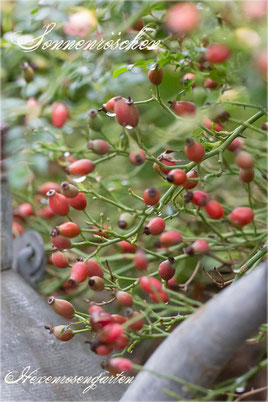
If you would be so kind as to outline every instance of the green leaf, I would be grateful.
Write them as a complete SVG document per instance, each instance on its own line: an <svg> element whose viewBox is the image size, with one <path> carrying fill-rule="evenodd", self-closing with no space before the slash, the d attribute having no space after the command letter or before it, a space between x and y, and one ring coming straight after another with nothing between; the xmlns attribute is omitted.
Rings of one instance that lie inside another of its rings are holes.
<svg viewBox="0 0 268 402"><path fill-rule="evenodd" d="M36 14L39 10L39 8L37 8L31 11L31 15L32 15Z"/></svg>
<svg viewBox="0 0 268 402"><path fill-rule="evenodd" d="M113 77L111 78L115 78L125 72L128 71L128 67L126 66L124 67L122 67L118 69L113 72Z"/></svg>

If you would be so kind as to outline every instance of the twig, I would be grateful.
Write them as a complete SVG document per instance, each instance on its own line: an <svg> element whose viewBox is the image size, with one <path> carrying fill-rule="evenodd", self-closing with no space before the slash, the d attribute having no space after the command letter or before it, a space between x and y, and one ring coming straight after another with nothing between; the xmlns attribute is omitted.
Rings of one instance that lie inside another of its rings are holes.
<svg viewBox="0 0 268 402"><path fill-rule="evenodd" d="M261 387L257 389L249 391L245 393L244 393L234 400L234 402L238 402L246 397L250 396L257 393L267 390L268 388L267 386L263 386L265 387Z"/></svg>
<svg viewBox="0 0 268 402"><path fill-rule="evenodd" d="M114 277L111 270L110 266L107 259L106 261L105 261L105 262L110 274L111 281L114 282L114 280L115 282Z"/></svg>
<svg viewBox="0 0 268 402"><path fill-rule="evenodd" d="M188 289L188 286L192 281L196 275L199 269L200 265L200 261L199 260L192 274L188 280L183 284L180 284L179 287L181 287L184 292L186 293Z"/></svg>

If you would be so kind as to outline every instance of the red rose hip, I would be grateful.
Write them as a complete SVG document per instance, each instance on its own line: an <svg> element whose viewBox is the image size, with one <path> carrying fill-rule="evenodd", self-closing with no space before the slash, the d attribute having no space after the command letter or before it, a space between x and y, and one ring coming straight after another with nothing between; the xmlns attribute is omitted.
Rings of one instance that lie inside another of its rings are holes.
<svg viewBox="0 0 268 402"><path fill-rule="evenodd" d="M153 188L149 188L148 190L147 188L143 194L143 200L146 205L150 205L152 206L156 204L157 204L160 199L160 193L157 189Z"/></svg>
<svg viewBox="0 0 268 402"><path fill-rule="evenodd" d="M182 240L182 236L180 232L176 231L170 231L163 233L160 237L161 246L168 247L179 244Z"/></svg>
<svg viewBox="0 0 268 402"><path fill-rule="evenodd" d="M62 216L66 216L69 212L69 204L65 196L59 193L58 193L54 190L49 190L46 194L49 199L49 205L52 211L56 214Z"/></svg>
<svg viewBox="0 0 268 402"><path fill-rule="evenodd" d="M145 270L148 266L148 260L146 256L146 255L143 250L138 250L133 259L134 265L137 270Z"/></svg>
<svg viewBox="0 0 268 402"><path fill-rule="evenodd" d="M56 103L53 105L52 116L52 123L55 127L59 128L63 127L68 117L68 111L65 105L61 103Z"/></svg>
<svg viewBox="0 0 268 402"><path fill-rule="evenodd" d="M186 174L183 170L179 169L174 169L170 171L169 172L167 176L167 181L175 185L182 185L185 183L186 179Z"/></svg>
<svg viewBox="0 0 268 402"><path fill-rule="evenodd" d="M52 253L51 260L54 266L58 267L59 268L65 268L69 266L69 262L68 258L64 255L65 254L59 251L57 251Z"/></svg>
<svg viewBox="0 0 268 402"><path fill-rule="evenodd" d="M205 154L205 150L203 146L203 145L198 142L193 140L194 139L187 139L186 142L184 149L186 156L189 160L196 162L201 162Z"/></svg>
<svg viewBox="0 0 268 402"><path fill-rule="evenodd" d="M114 111L116 115L116 118L119 124L125 127L128 126L132 127L136 127L138 125L139 119L139 114L138 110L133 101L131 98L126 99L121 97L116 97L114 100Z"/></svg>
<svg viewBox="0 0 268 402"><path fill-rule="evenodd" d="M69 238L73 238L80 234L81 230L80 226L73 222L66 222L58 226L54 229L56 233Z"/></svg>
<svg viewBox="0 0 268 402"><path fill-rule="evenodd" d="M174 102L170 102L170 108L179 116L193 116L195 113L196 109L194 103L185 101L172 101Z"/></svg>
<svg viewBox="0 0 268 402"><path fill-rule="evenodd" d="M159 265L158 272L161 278L167 281L171 279L174 276L175 272L173 265L174 260L169 260L169 259L164 261Z"/></svg>
<svg viewBox="0 0 268 402"><path fill-rule="evenodd" d="M190 171L186 174L186 182L182 184L183 188L188 190L193 188L197 186L198 182L199 181L190 181L187 179L193 179L198 177L198 174L196 169L194 169Z"/></svg>
<svg viewBox="0 0 268 402"><path fill-rule="evenodd" d="M58 299L53 296L52 296L48 298L48 303L56 313L64 318L68 319L72 319L74 316L75 309L71 303L67 301L62 299Z"/></svg>
<svg viewBox="0 0 268 402"><path fill-rule="evenodd" d="M82 176L86 175L90 173L94 170L95 167L93 162L91 160L85 159L80 159L82 160L78 160L67 167L66 168L67 173L73 175L78 176Z"/></svg>
<svg viewBox="0 0 268 402"><path fill-rule="evenodd" d="M155 85L160 85L162 81L164 72L163 71L163 70L156 67L156 68L149 71L148 73L148 77L152 84Z"/></svg>
<svg viewBox="0 0 268 402"><path fill-rule="evenodd" d="M145 234L150 235L150 234L155 235L161 234L164 231L165 227L165 220L159 217L151 219L147 226L145 227L144 232Z"/></svg>
<svg viewBox="0 0 268 402"><path fill-rule="evenodd" d="M230 53L231 53L229 49L226 45L217 43L212 45L206 50L205 56L208 62L213 63L221 63L228 59L230 57Z"/></svg>
<svg viewBox="0 0 268 402"><path fill-rule="evenodd" d="M88 275L88 271L87 266L84 262L77 262L72 266L69 279L68 281L70 284L74 284L81 283L85 281Z"/></svg>
<svg viewBox="0 0 268 402"><path fill-rule="evenodd" d="M84 193L78 193L78 195L76 197L72 198L67 198L67 200L69 204L73 208L77 210L81 210L85 209L87 205L87 201L85 196Z"/></svg>
<svg viewBox="0 0 268 402"><path fill-rule="evenodd" d="M122 291L118 291L116 294L116 299L118 303L122 306L126 306L128 307L132 305L133 303L133 301L131 295L129 293Z"/></svg>
<svg viewBox="0 0 268 402"><path fill-rule="evenodd" d="M206 204L205 209L207 214L210 218L215 219L217 220L222 218L224 215L224 210L220 203L216 202L218 201L211 200Z"/></svg>
<svg viewBox="0 0 268 402"><path fill-rule="evenodd" d="M254 217L254 213L252 209L248 207L238 207L234 209L229 216L230 220L234 223L240 226L244 226L248 224L253 221Z"/></svg>
<svg viewBox="0 0 268 402"><path fill-rule="evenodd" d="M95 261L90 259L91 260L86 261L85 263L87 267L88 273L86 274L90 277L97 276L102 278L103 276L103 271L100 265Z"/></svg>

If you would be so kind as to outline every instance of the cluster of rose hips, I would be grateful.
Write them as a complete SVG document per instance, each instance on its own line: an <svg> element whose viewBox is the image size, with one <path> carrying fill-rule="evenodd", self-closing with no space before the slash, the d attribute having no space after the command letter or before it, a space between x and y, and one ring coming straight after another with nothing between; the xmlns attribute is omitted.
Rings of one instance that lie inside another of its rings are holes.
<svg viewBox="0 0 268 402"><path fill-rule="evenodd" d="M144 323L142 312L132 310L133 302L132 295L128 292L117 289L116 284L112 294L119 306L125 309L123 314L109 314L99 304L91 302L88 309L89 319L84 322L86 326L92 333L91 350L101 356L107 355L116 350L121 351L129 345L131 332L142 330ZM52 245L51 263L56 267L62 269L71 268L66 286L74 287L87 281L89 288L93 291L100 292L105 289L105 275L100 264L93 259L75 259L67 253L72 247L71 239L81 234L82 230L78 223L68 220L55 227L50 234ZM71 208L80 211L87 207L87 200L84 193L78 189L74 182L68 179L60 184L49 182L42 185L38 190L36 201L40 202L40 197L49 200L47 205L34 211L30 203L21 204L14 212L13 231L15 235L23 233L23 223L36 214L43 219L49 219L56 216L67 217ZM177 166L177 161L165 151L154 165L155 170L165 176L166 181L172 185L181 187L186 191L185 202L194 204L198 209L204 208L208 217L217 220L222 219L225 213L221 204L211 198L209 194L200 190L192 191L198 184L198 170L194 168L188 171ZM89 127L94 131L100 131L101 124L100 111L115 117L117 122L126 129L136 128L139 123L139 111L131 97L114 96L98 110L93 109L89 111ZM152 217L143 229L145 235L159 236L158 245L165 249L185 243L184 253L188 255L209 255L210 245L206 240L198 239L191 244L186 244L181 233L175 230L166 231L166 220L160 217ZM137 284L154 303L169 303L169 295L163 286L162 280L166 282L166 289L172 289L176 282L176 258L170 256L159 264L158 273L160 280L152 276L144 275L139 277ZM195 29L200 23L200 10L191 2L173 5L167 13L165 23L169 31L182 37ZM235 154L235 162L240 169L240 180L249 184L254 178L254 165L250 154L244 150L243 140L235 138L226 148ZM227 45L222 43L215 43L208 46L197 62L201 72L215 64L223 63L231 56L231 51ZM133 253L133 263L137 271L146 271L149 261L145 252L129 241L123 240L117 243L123 253ZM93 172L95 168L94 161L87 159L70 160L65 170L68 176L81 177ZM184 148L185 157L190 161L198 164L206 158L206 151L203 144L189 137ZM71 302L51 296L48 302L57 314L69 320L79 317ZM171 111L181 118L191 118L197 115L197 106L193 101L169 101ZM236 207L229 215L229 222L241 228L254 220L254 211L248 207ZM52 125L57 128L63 128L69 116L69 111L63 103L55 103L52 107ZM222 122L228 119L228 113L224 111L221 115L203 119L203 126L213 134L223 131ZM114 358L109 360L106 368L113 374L132 369L132 364L128 359ZM50 333L62 341L70 341L76 333L70 326L49 326ZM87 149L98 155L109 154L111 146L103 139L88 140ZM158 205L161 198L160 190L152 187L145 190L142 197L144 204L149 207ZM129 162L137 167L146 161L146 152L137 146L129 152ZM157 65L148 72L148 78L153 85L159 86L164 78L164 70ZM135 224L135 218L132 214L125 212L119 216L118 225L120 229L127 230ZM195 74L190 72L184 75L181 81L183 85L191 84L193 99L198 92L195 81ZM215 89L220 85L208 77L202 81L203 91ZM101 228L94 226L96 236L109 237L108 229L105 225ZM25 79L29 81L32 73L30 65L24 68ZM267 131L267 123L263 123L262 129ZM26 105L33 106L33 100Z"/></svg>

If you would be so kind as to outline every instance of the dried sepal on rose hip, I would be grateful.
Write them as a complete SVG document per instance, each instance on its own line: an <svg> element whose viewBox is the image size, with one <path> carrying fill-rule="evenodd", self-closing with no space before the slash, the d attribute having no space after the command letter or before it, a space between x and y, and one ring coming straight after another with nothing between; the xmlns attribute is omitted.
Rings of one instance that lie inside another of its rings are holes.
<svg viewBox="0 0 268 402"><path fill-rule="evenodd" d="M173 155L174 151L170 150L166 150L166 151L160 154L157 158L158 161L167 166L175 166L176 164L177 159L175 159ZM165 167L160 166L156 163L154 163L153 166L154 170L155 170L159 173L160 171L164 173L164 174L168 174L170 170L163 168Z"/></svg>
<svg viewBox="0 0 268 402"><path fill-rule="evenodd" d="M103 310L99 311L95 309L91 309L90 311L89 309L90 318L90 322L91 328L93 332L97 332L107 325L112 323L114 322L111 314L108 313L104 311Z"/></svg>
<svg viewBox="0 0 268 402"><path fill-rule="evenodd" d="M74 316L75 309L71 303L63 299L59 299L54 297L55 296L51 296L48 300L48 303L56 313L64 318L68 319L72 319Z"/></svg>

